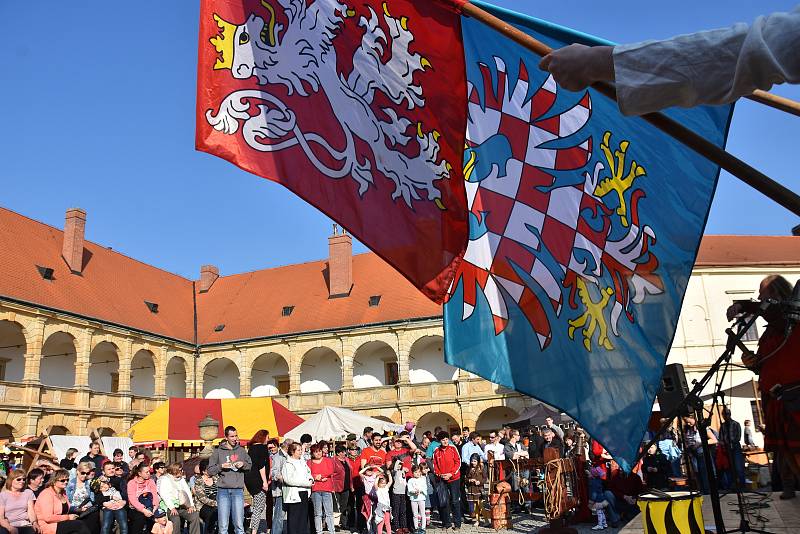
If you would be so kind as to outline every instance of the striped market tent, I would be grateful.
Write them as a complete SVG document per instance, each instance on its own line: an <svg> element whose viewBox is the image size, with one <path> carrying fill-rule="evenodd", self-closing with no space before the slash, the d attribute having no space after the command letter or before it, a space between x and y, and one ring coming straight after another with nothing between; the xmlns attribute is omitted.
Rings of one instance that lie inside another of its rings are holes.
<svg viewBox="0 0 800 534"><path fill-rule="evenodd" d="M219 422L218 437L217 442L223 438L223 429L229 425L236 427L242 443L247 444L248 440L260 429L267 429L272 437L281 437L304 421L304 420L270 397L257 398L217 399L170 398L159 406L150 414L130 428L128 434L136 445L156 448L171 447L183 448L200 447L205 443L200 439L198 423L209 415Z"/></svg>

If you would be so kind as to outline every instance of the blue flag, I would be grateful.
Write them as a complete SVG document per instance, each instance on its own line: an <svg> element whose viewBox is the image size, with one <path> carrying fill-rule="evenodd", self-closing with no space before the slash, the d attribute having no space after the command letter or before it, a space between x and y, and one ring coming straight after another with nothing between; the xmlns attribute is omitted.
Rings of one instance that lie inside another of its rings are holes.
<svg viewBox="0 0 800 534"><path fill-rule="evenodd" d="M559 88L548 74L537 67L540 58L473 19L464 19L462 28L468 83L468 125L464 167L469 209L469 243L444 309L446 362L558 407L574 418L624 466L634 460L646 429L718 178L719 168L639 118L622 117L616 104L592 90L575 93ZM572 42L594 45L607 43L593 37L481 3L475 3L556 49ZM724 145L733 106L668 110L670 116L720 146Z"/></svg>

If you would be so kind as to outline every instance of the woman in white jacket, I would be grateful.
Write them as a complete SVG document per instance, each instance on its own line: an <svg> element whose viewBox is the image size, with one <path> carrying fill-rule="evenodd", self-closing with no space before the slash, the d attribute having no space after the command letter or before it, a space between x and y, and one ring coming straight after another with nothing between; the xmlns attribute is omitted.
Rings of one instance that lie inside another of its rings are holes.
<svg viewBox="0 0 800 534"><path fill-rule="evenodd" d="M173 463L166 467L166 474L159 478L157 485L159 496L161 500L160 507L167 515L168 519L173 523L173 532L181 533L181 518L187 522L189 534L201 534L199 513L195 508L191 492L185 479L185 475L181 464Z"/></svg>
<svg viewBox="0 0 800 534"><path fill-rule="evenodd" d="M281 471L283 482L282 491L284 507L287 514L287 525L285 531L291 534L309 534L310 530L308 511L308 500L313 482L311 471L306 461L302 459L302 446L298 443L293 443L288 446L288 457Z"/></svg>

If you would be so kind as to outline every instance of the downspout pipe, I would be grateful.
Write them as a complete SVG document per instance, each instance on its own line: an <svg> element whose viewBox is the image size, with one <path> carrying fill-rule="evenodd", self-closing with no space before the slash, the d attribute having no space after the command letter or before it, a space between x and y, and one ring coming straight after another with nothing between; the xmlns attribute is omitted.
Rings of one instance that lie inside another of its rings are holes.
<svg viewBox="0 0 800 534"><path fill-rule="evenodd" d="M193 340L194 348L193 371L193 397L197 399L197 363L199 358L198 333L198 323L196 289L196 282L192 281L193 312Z"/></svg>

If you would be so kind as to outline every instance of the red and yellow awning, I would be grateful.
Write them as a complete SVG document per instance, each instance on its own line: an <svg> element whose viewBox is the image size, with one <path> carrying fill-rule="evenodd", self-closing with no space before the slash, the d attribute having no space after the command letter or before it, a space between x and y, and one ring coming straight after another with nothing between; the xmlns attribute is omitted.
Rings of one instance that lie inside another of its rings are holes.
<svg viewBox="0 0 800 534"><path fill-rule="evenodd" d="M224 428L229 425L236 427L241 441L246 444L259 429L267 429L272 437L281 436L304 421L304 420L268 396L259 398L227 399L201 399L171 398L157 407L153 412L132 426L128 433L136 444L179 446L198 446L204 443L200 438L198 423L208 415L219 421L218 437L222 439Z"/></svg>

